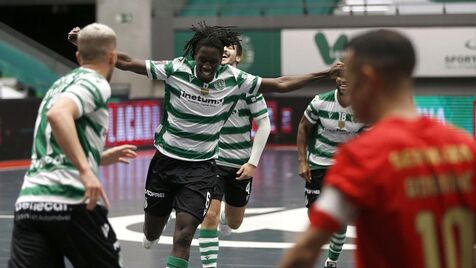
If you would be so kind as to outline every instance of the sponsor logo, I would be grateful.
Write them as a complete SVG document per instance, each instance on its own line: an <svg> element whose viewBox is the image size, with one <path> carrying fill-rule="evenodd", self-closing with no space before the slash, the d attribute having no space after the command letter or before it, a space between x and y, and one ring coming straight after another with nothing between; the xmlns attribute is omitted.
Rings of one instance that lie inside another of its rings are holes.
<svg viewBox="0 0 476 268"><path fill-rule="evenodd" d="M51 164L56 165L61 165L65 163L66 157L66 156L62 154L54 157L48 156L43 157L39 159L33 159L32 162L32 167L35 169L39 169L43 168L47 165Z"/></svg>
<svg viewBox="0 0 476 268"><path fill-rule="evenodd" d="M145 190L145 194L151 197L162 198L166 197L165 196L165 193L159 193L153 192L149 190Z"/></svg>
<svg viewBox="0 0 476 268"><path fill-rule="evenodd" d="M23 210L28 210L34 212L48 212L52 211L57 212L65 212L69 210L68 205L63 203L45 202L20 202L22 203L17 203L15 209L16 212Z"/></svg>
<svg viewBox="0 0 476 268"><path fill-rule="evenodd" d="M467 41L466 40L465 47L472 50L476 50L476 39L471 39Z"/></svg>
<svg viewBox="0 0 476 268"><path fill-rule="evenodd" d="M326 37L323 32L318 32L315 36L315 42L317 46L321 56L325 64L330 65L334 63L337 60L341 58L344 50L348 42L348 38L345 34L341 34L331 46L330 45Z"/></svg>
<svg viewBox="0 0 476 268"><path fill-rule="evenodd" d="M102 232L105 237L105 238L109 238L108 237L110 229L110 227L106 222L105 224L101 226L101 228Z"/></svg>
<svg viewBox="0 0 476 268"><path fill-rule="evenodd" d="M180 97L186 99L195 103L202 104L206 104L210 106L219 106L223 104L224 100L225 99L218 99L206 98L204 97L191 94L184 91L182 91ZM203 93L205 92L202 92L203 95L207 95L208 93L208 89L206 89L206 94ZM203 87L202 91L205 90Z"/></svg>

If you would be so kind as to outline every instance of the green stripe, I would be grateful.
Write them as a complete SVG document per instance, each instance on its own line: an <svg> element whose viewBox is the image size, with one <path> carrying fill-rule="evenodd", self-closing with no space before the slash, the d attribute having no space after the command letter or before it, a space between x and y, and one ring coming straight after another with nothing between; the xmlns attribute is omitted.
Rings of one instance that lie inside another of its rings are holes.
<svg viewBox="0 0 476 268"><path fill-rule="evenodd" d="M164 68L165 73L167 77L171 76L173 73L174 72L173 67L173 61L167 61L169 62L165 63Z"/></svg>
<svg viewBox="0 0 476 268"><path fill-rule="evenodd" d="M335 90L331 91L330 91L326 93L319 95L319 99L325 101L331 102L335 102L336 101L335 98Z"/></svg>
<svg viewBox="0 0 476 268"><path fill-rule="evenodd" d="M159 79L157 77L157 70L155 66L155 63L152 61L148 61L149 63L149 69L152 76L153 81L154 80L155 80Z"/></svg>
<svg viewBox="0 0 476 268"><path fill-rule="evenodd" d="M77 97L77 98L80 102L82 110L82 112L83 114L85 110L84 107L85 106L83 101L81 97L75 92L71 92L73 91L69 92L71 93Z"/></svg>
<svg viewBox="0 0 476 268"><path fill-rule="evenodd" d="M170 93L173 93L171 94L178 96L176 97L180 97L181 91L180 89L176 89L176 88L167 83L165 83L165 91L170 91Z"/></svg>
<svg viewBox="0 0 476 268"><path fill-rule="evenodd" d="M255 77L253 81L252 85L249 91L247 92L250 94L252 94L254 91L257 85L258 79L258 77Z"/></svg>
<svg viewBox="0 0 476 268"><path fill-rule="evenodd" d="M312 110L311 111L312 115L317 116L318 116L318 112L319 114L318 110L317 110L313 107L312 102L311 105L310 103L308 107Z"/></svg>
<svg viewBox="0 0 476 268"><path fill-rule="evenodd" d="M255 118L267 113L268 111L267 109L264 109L260 110L260 111L256 113L252 113L252 117Z"/></svg>
<svg viewBox="0 0 476 268"><path fill-rule="evenodd" d="M199 246L202 247L215 247L219 246L219 242L217 241L215 242L209 242L205 243L203 242L199 242ZM218 238L218 236L214 236L216 237L209 237L212 238ZM209 250L211 251L206 251L207 253L212 251L214 250ZM200 236L200 238L204 238L206 237Z"/></svg>
<svg viewBox="0 0 476 268"><path fill-rule="evenodd" d="M33 187L25 188L20 191L20 196L32 195L35 196L45 195L52 196L62 196L73 199L79 199L84 196L85 190L80 188L75 187L70 185L61 185L57 184L55 185L42 185Z"/></svg>
<svg viewBox="0 0 476 268"><path fill-rule="evenodd" d="M177 71L170 75L185 82L188 84L192 84L200 88L203 88L204 82L203 82L197 78L192 75L192 80L190 80L190 78L191 74L186 72L181 71Z"/></svg>
<svg viewBox="0 0 476 268"><path fill-rule="evenodd" d="M184 120L188 122L204 124L213 124L222 121L226 120L229 116L229 112L228 111L215 116L205 117L207 116L200 116L193 114L185 113L178 110L173 107L170 103L166 103L166 107L168 112L169 112L174 116L180 119Z"/></svg>
<svg viewBox="0 0 476 268"><path fill-rule="evenodd" d="M333 157L333 153L326 152L318 149L314 147L313 147L311 148L310 149L310 153L314 155L322 157L331 158Z"/></svg>
<svg viewBox="0 0 476 268"><path fill-rule="evenodd" d="M203 159L203 160L207 159L211 159L215 154L215 150L210 152L199 152L192 150L188 150L175 147L168 144L164 141L162 141L161 146L164 150L170 153L183 158L190 159L199 160Z"/></svg>
<svg viewBox="0 0 476 268"><path fill-rule="evenodd" d="M330 146L336 147L337 146L341 144L338 142L333 141L328 139L322 135L319 135L317 138L318 142L319 140L320 142Z"/></svg>
<svg viewBox="0 0 476 268"><path fill-rule="evenodd" d="M83 87L89 91L93 96L95 108L94 110L98 110L98 109L107 107L105 102L102 99L102 98L97 95L97 87L91 83L86 80L83 80L79 85Z"/></svg>
<svg viewBox="0 0 476 268"><path fill-rule="evenodd" d="M207 260L202 260L202 264L206 265L209 264L215 263L218 261L215 259L211 259Z"/></svg>
<svg viewBox="0 0 476 268"><path fill-rule="evenodd" d="M251 111L250 113L249 109L241 109L239 110L238 111L238 116L243 117L249 116L251 115Z"/></svg>
<svg viewBox="0 0 476 268"><path fill-rule="evenodd" d="M320 117L333 120L339 120L340 114L339 112L335 112L329 111L319 110L318 114L316 114ZM346 114L346 121L351 122L353 122L352 117L354 117L350 114Z"/></svg>
<svg viewBox="0 0 476 268"><path fill-rule="evenodd" d="M251 141L246 141L242 142L232 143L227 143L219 142L219 148L222 149L236 150L241 149L247 149L252 147L252 145Z"/></svg>
<svg viewBox="0 0 476 268"><path fill-rule="evenodd" d="M80 141L80 143L86 156L87 157L88 157L90 152L92 154L94 159L98 166L99 166L101 158L101 152L98 151L97 148L93 148L90 143L88 137L86 133L86 127L88 126L86 117L82 117L75 121L78 133L78 137Z"/></svg>
<svg viewBox="0 0 476 268"><path fill-rule="evenodd" d="M235 79L237 79L237 83L240 88L245 81L245 79L244 76L245 78L248 74L243 71L240 71L240 72L237 78Z"/></svg>
<svg viewBox="0 0 476 268"><path fill-rule="evenodd" d="M218 230L214 229L200 229L199 233L199 237L202 238L213 238L218 237L219 233Z"/></svg>
<svg viewBox="0 0 476 268"><path fill-rule="evenodd" d="M220 132L220 134L239 134L246 133L251 131L252 127L251 125L244 125L246 126L238 127L223 127Z"/></svg>
<svg viewBox="0 0 476 268"><path fill-rule="evenodd" d="M236 95L228 96L224 98L224 104L226 104L238 101L241 98L247 94L242 94L240 95Z"/></svg>
<svg viewBox="0 0 476 268"><path fill-rule="evenodd" d="M164 127L166 127L166 131L172 134L181 138L191 139L191 140L207 142L211 142L215 141L219 139L219 135L220 133L213 134L209 134L191 133L180 130L173 127L168 124Z"/></svg>
<svg viewBox="0 0 476 268"><path fill-rule="evenodd" d="M217 162L221 162L233 164L240 165L242 165L248 162L249 158L239 159L226 158L218 156Z"/></svg>

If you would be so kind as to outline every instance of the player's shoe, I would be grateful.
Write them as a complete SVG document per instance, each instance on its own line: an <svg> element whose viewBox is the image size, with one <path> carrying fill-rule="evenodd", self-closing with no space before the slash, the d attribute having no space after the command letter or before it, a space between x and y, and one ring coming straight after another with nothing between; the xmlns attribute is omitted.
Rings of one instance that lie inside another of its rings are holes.
<svg viewBox="0 0 476 268"><path fill-rule="evenodd" d="M226 219L225 214L223 209L220 214L220 218L219 229L220 233L225 236L229 236L232 232L232 230L226 223Z"/></svg>
<svg viewBox="0 0 476 268"><path fill-rule="evenodd" d="M157 245L157 243L159 239L157 239L150 241L144 236L146 235L143 235L143 239L142 243L144 248L148 250L152 248L156 243Z"/></svg>
<svg viewBox="0 0 476 268"><path fill-rule="evenodd" d="M337 268L337 263L336 261L326 260L324 268Z"/></svg>

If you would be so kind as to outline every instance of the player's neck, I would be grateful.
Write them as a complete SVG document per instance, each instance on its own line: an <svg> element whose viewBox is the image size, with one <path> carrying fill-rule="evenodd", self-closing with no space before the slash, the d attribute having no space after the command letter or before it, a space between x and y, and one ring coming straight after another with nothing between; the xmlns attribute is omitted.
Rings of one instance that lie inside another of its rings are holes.
<svg viewBox="0 0 476 268"><path fill-rule="evenodd" d="M380 111L380 115L378 119L381 120L390 117L395 117L410 120L417 119L418 115L417 111L414 105L412 92L410 89L411 84L405 84L404 87L394 91L396 93L389 96L381 96L380 105L379 104Z"/></svg>
<svg viewBox="0 0 476 268"><path fill-rule="evenodd" d="M84 64L80 67L91 69L95 71L101 75L106 79L109 80L110 70L108 66L106 66L98 64Z"/></svg>
<svg viewBox="0 0 476 268"><path fill-rule="evenodd" d="M341 106L345 108L349 106L351 101L350 100L350 94L343 94L338 91L340 90L337 90L337 101L339 104Z"/></svg>

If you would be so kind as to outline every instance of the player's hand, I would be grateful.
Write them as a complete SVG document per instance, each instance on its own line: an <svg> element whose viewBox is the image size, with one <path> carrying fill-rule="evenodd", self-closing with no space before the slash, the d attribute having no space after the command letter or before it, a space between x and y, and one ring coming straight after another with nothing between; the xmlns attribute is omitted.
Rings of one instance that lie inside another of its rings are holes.
<svg viewBox="0 0 476 268"><path fill-rule="evenodd" d="M98 199L99 201L101 198L106 208L109 208L110 204L106 194L100 183L98 179L91 169L89 169L83 172L80 172L80 179L85 187L85 193L83 199L87 204L86 208L89 210L93 210L97 204Z"/></svg>
<svg viewBox="0 0 476 268"><path fill-rule="evenodd" d="M300 176L308 183L310 183L312 179L311 176L311 172L309 166L306 162L301 162L299 163L298 172L299 176Z"/></svg>
<svg viewBox="0 0 476 268"><path fill-rule="evenodd" d="M257 167L249 163L244 163L237 172L236 175L237 175L236 179L238 180L242 180L249 179L253 177Z"/></svg>
<svg viewBox="0 0 476 268"><path fill-rule="evenodd" d="M68 41L74 45L77 46L77 40L80 29L79 27L76 27L72 29L68 34Z"/></svg>
<svg viewBox="0 0 476 268"><path fill-rule="evenodd" d="M136 146L128 144L125 145L115 146L104 151L101 156L101 165L107 165L116 163L120 162L122 163L129 164L129 160L137 157L137 153L135 152L137 148Z"/></svg>
<svg viewBox="0 0 476 268"><path fill-rule="evenodd" d="M338 76L342 76L345 68L344 65L344 63L340 61L338 61L330 68L329 73L330 78L333 79L337 78Z"/></svg>

